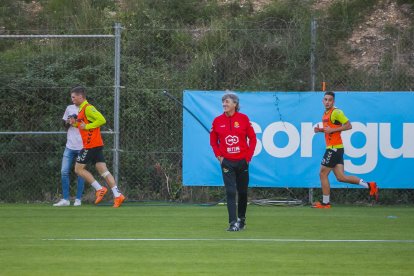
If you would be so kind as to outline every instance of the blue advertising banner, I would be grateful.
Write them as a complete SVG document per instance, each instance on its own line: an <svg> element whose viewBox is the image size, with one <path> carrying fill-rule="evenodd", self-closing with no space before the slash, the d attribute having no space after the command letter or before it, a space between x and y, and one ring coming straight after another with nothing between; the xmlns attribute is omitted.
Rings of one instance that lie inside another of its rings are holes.
<svg viewBox="0 0 414 276"><path fill-rule="evenodd" d="M320 187L319 174L320 165L325 149L325 142L323 133L314 134L313 128L318 124L322 126L321 120L324 109L322 102L323 92L236 92L240 99L241 112L249 116L258 140L253 159L250 164L250 187L277 187L310 188ZM380 188L390 188L414 189L414 181L414 148L414 93L408 92L336 92L335 106L344 111L354 128L341 133L345 149L344 161L345 173L355 175L369 181L376 181ZM205 128L210 129L213 119L223 112L221 99L225 91L184 91L183 100L184 105L188 110L183 109L183 184L191 186L223 186L220 166L209 144L209 133ZM356 185L339 183L331 173L330 178L332 188L359 187Z"/></svg>

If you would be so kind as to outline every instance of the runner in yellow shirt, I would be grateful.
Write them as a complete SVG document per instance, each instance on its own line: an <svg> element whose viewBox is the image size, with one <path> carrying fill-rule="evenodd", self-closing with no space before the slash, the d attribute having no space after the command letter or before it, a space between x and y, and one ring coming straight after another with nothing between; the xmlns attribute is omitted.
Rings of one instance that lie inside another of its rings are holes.
<svg viewBox="0 0 414 276"><path fill-rule="evenodd" d="M326 150L321 163L320 173L319 174L322 188L323 198L322 203L317 202L312 205L313 208L331 208L330 199L330 185L328 177L331 171L333 171L338 181L362 186L369 189L369 194L378 200L378 188L376 182L367 182L355 176L349 175L345 175L344 170L344 159L343 161L344 148L340 132L352 129L352 126L349 120L345 115L342 110L338 109L334 106L335 100L335 96L334 92L329 91L324 94L323 103L325 107L325 111L322 118L323 128L315 127L314 130L315 133L325 133Z"/></svg>
<svg viewBox="0 0 414 276"><path fill-rule="evenodd" d="M100 127L107 122L106 121L102 114L93 106L88 103L86 99L86 89L82 86L78 85L71 89L71 98L73 103L79 107L79 112L77 115L77 119L71 118L70 124L79 129L82 139L83 145L83 149L80 151L76 161L75 168L76 174L85 179L96 191L96 197L95 204L98 204L102 200L108 189L100 184L86 168L87 163L93 163L99 173L105 180L112 191L114 199L114 208L120 207L125 199L125 197L119 190L114 178L107 168L103 152L104 143L101 134Z"/></svg>

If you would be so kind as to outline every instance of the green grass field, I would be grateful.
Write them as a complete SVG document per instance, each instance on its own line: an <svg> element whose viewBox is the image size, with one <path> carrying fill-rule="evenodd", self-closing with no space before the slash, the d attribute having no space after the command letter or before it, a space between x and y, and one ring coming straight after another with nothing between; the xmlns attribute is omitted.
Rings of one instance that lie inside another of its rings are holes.
<svg viewBox="0 0 414 276"><path fill-rule="evenodd" d="M59 208L41 204L22 205L0 204L0 275L291 275L414 275L414 207L365 207L335 206L331 209L319 210L306 207L270 207L248 206L247 230L240 232L226 232L227 214L225 206L204 207L191 205L169 206L127 206L117 209L87 205L77 208L73 207Z"/></svg>

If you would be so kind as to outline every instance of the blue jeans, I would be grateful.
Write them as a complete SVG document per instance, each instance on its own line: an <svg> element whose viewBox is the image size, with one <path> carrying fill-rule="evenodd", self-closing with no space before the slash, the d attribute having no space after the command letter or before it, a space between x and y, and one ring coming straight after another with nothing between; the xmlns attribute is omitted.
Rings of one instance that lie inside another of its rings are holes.
<svg viewBox="0 0 414 276"><path fill-rule="evenodd" d="M62 188L63 198L67 200L69 200L70 194L69 195L70 177L70 173L72 165L77 156L78 156L79 150L72 150L66 147L65 146L65 151L64 151L62 160L61 169L61 178ZM84 187L84 179L78 176L77 179L77 188L76 199L81 199L83 193Z"/></svg>

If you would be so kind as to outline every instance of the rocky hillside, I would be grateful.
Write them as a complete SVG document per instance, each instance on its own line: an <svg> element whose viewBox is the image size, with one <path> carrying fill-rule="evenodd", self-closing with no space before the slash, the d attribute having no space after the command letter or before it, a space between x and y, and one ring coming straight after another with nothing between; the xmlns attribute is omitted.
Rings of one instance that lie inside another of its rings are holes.
<svg viewBox="0 0 414 276"><path fill-rule="evenodd" d="M393 61L392 64L393 69L404 70L414 77L414 40L411 39L413 45L406 47L401 47L401 41L404 35L410 35L410 29L412 33L414 15L412 7L414 3L398 4L396 0L381 0L372 10L352 32L345 41L338 41L336 49L342 63L348 64L353 68L374 73L378 70L383 61L391 55ZM313 5L314 9L319 11L329 8L336 0L318 0Z"/></svg>

